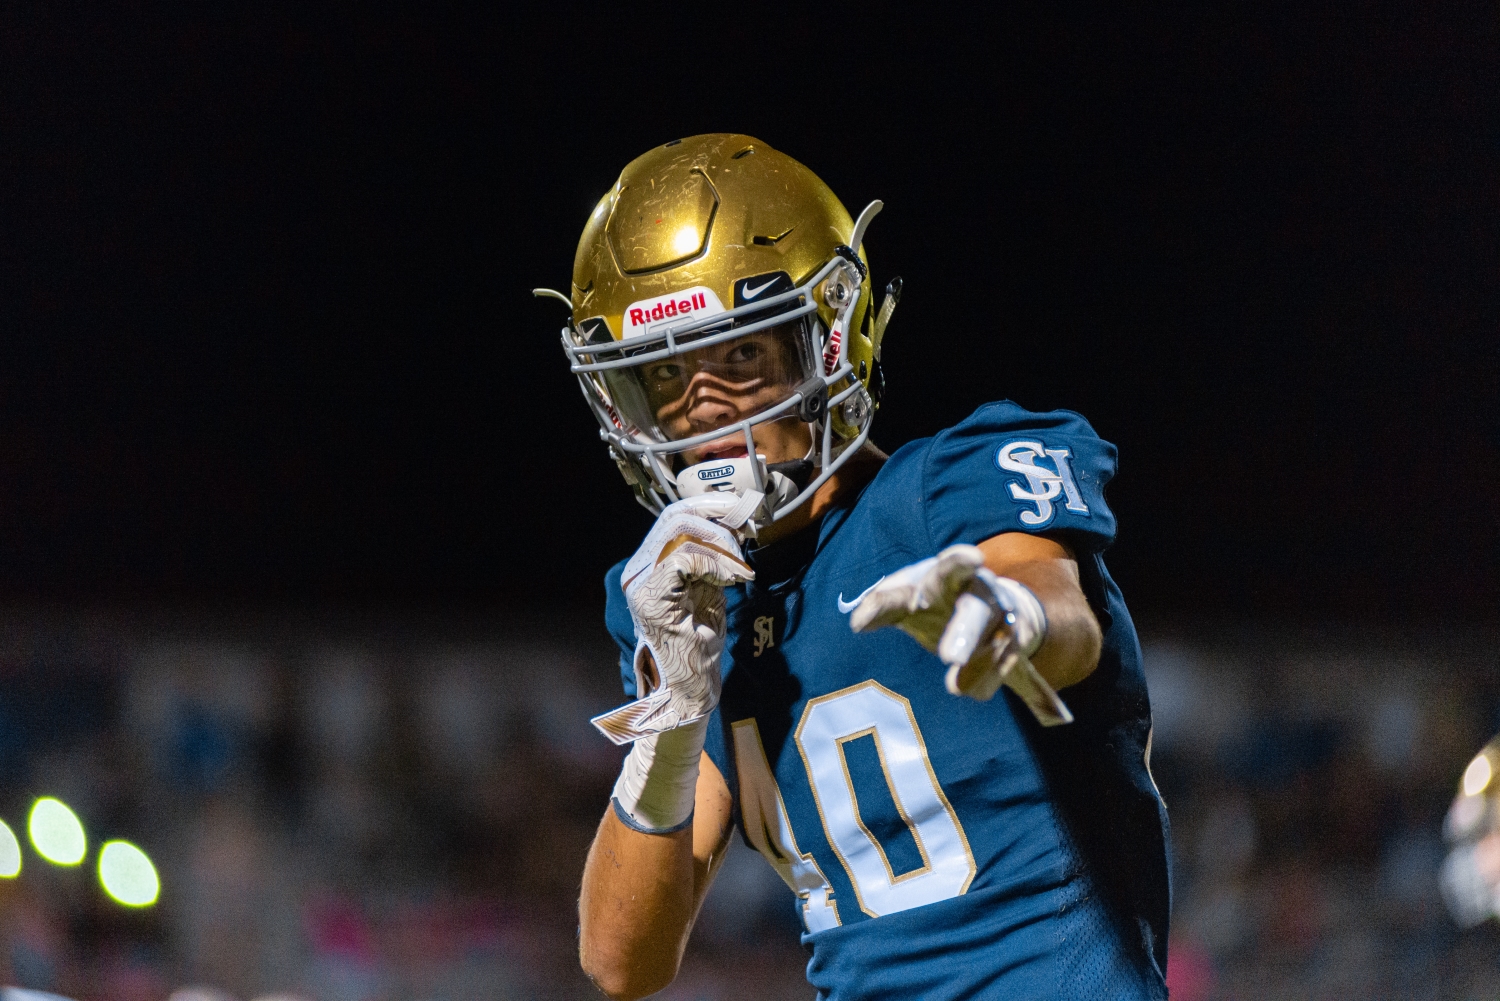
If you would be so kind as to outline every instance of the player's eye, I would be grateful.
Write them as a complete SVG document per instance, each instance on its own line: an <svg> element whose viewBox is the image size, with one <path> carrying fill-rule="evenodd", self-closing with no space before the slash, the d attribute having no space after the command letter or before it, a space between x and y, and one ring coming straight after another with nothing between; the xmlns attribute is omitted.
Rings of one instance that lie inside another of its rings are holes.
<svg viewBox="0 0 1500 1001"><path fill-rule="evenodd" d="M648 369L647 374L650 380L657 383L672 382L680 377L680 367L674 364L659 364Z"/></svg>
<svg viewBox="0 0 1500 1001"><path fill-rule="evenodd" d="M756 360L764 353L761 345L754 342L746 342L737 345L726 355L726 362L733 364L745 364Z"/></svg>

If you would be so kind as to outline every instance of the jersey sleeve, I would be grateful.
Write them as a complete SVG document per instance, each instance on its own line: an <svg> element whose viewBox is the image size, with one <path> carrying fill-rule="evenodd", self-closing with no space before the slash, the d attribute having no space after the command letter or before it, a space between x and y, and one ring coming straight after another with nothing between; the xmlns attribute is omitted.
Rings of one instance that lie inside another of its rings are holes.
<svg viewBox="0 0 1500 1001"><path fill-rule="evenodd" d="M1083 416L1067 410L1033 414L1008 401L984 406L964 421L932 439L923 466L922 495L930 541L937 550L956 543L976 543L1005 531L1057 536L1080 553L1099 553L1114 540L1115 520L1104 500L1104 488L1116 472L1116 446L1100 439Z"/></svg>
<svg viewBox="0 0 1500 1001"><path fill-rule="evenodd" d="M636 684L633 664L636 641L634 625L621 584L621 576L626 561L622 561L610 569L605 576L606 597L605 618L606 627L619 648L619 668L625 695L631 699L636 698Z"/></svg>

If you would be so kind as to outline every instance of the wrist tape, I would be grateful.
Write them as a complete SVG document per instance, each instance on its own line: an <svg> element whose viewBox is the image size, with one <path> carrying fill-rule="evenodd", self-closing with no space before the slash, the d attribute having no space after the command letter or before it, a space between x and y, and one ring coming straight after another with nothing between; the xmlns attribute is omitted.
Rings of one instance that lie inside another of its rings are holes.
<svg viewBox="0 0 1500 1001"><path fill-rule="evenodd" d="M700 763L708 722L706 717L693 722L636 740L625 760L613 791L612 801L617 817L631 829L654 834L670 833L686 826L692 818Z"/></svg>

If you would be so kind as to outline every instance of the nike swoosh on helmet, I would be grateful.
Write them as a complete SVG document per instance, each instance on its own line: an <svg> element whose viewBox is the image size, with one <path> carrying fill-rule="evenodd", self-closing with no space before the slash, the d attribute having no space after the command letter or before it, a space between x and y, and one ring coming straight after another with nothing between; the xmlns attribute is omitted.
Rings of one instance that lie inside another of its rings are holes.
<svg viewBox="0 0 1500 1001"><path fill-rule="evenodd" d="M845 614L851 613L871 591L885 579L884 575L863 591L851 602L846 602L843 598L841 591L837 602L840 613Z"/></svg>
<svg viewBox="0 0 1500 1001"><path fill-rule="evenodd" d="M742 287L741 292L742 299L751 299L756 297L762 292L776 282L778 278L774 277L758 287L752 289L747 285Z"/></svg>

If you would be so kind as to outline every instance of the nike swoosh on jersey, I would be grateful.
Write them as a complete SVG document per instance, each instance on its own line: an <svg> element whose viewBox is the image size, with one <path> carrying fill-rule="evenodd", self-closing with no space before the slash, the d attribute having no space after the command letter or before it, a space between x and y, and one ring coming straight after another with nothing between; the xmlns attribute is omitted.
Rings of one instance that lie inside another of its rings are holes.
<svg viewBox="0 0 1500 1001"><path fill-rule="evenodd" d="M777 279L773 278L760 286L752 290L748 285L741 288L741 296L745 299L751 299L756 297L762 292L775 283Z"/></svg>
<svg viewBox="0 0 1500 1001"><path fill-rule="evenodd" d="M884 575L863 591L851 602L846 602L843 598L841 591L837 602L840 613L845 614L851 613L871 591L885 579Z"/></svg>

